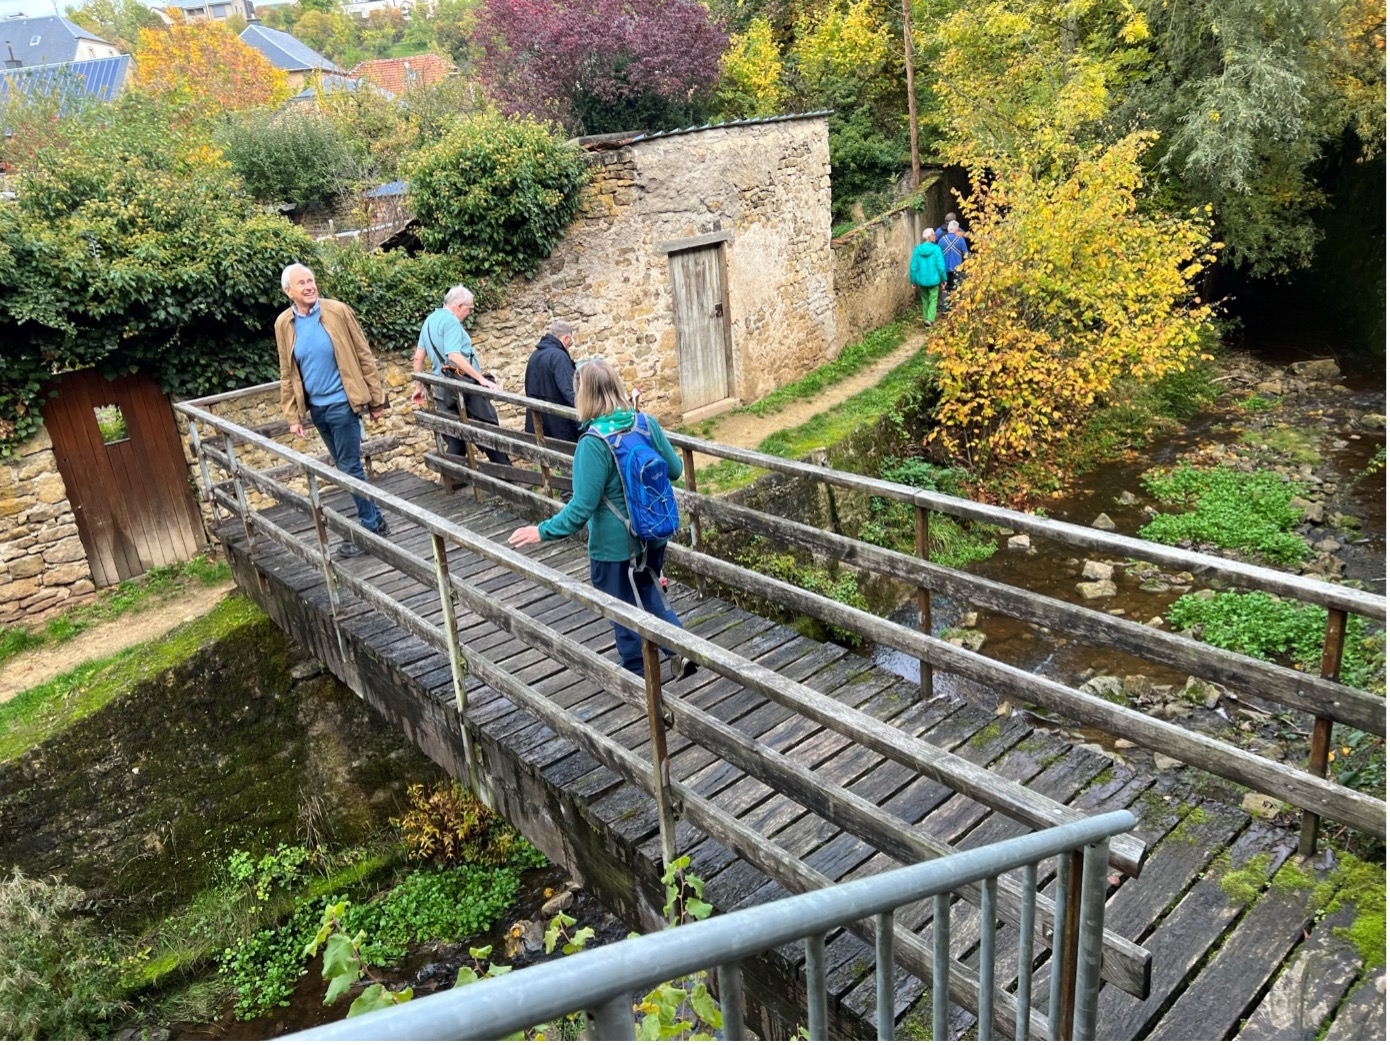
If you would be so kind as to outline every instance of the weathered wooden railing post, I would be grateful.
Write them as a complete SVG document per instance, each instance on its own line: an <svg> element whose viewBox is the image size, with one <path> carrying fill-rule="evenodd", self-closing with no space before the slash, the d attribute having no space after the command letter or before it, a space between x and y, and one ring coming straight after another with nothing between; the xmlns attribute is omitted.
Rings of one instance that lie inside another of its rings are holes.
<svg viewBox="0 0 1390 1045"><path fill-rule="evenodd" d="M429 383L425 383L428 399L428 404L431 412L439 413L439 398L435 386ZM447 446L444 434L436 429L434 433L437 454L442 457L447 453ZM441 474L439 479L447 492L452 493L460 484L446 474Z"/></svg>
<svg viewBox="0 0 1390 1045"><path fill-rule="evenodd" d="M538 408L532 407L531 414L534 430L535 441L542 449L546 448L546 442L543 430L543 414ZM553 496L550 467L543 459L540 464L543 481L542 485L545 496L549 497Z"/></svg>
<svg viewBox="0 0 1390 1045"><path fill-rule="evenodd" d="M472 440L465 437L463 441L465 450L465 454L469 469L475 471L477 470L476 454ZM464 394L460 391L455 394L457 412L461 422L467 426L469 419ZM479 484L475 482L471 484L477 502L481 503L484 498Z"/></svg>
<svg viewBox="0 0 1390 1045"><path fill-rule="evenodd" d="M347 651L340 621L341 599L336 575L332 567L327 526L323 511L321 493L317 476L306 470L310 505L330 607L330 613L340 657L347 662Z"/></svg>
<svg viewBox="0 0 1390 1045"><path fill-rule="evenodd" d="M189 424L190 441L194 454L199 466L203 485L204 496L211 506L214 523L221 523L223 516L223 509L219 503L213 495L213 489L208 466L203 450L197 421L190 419Z"/></svg>
<svg viewBox="0 0 1390 1045"><path fill-rule="evenodd" d="M687 447L682 448L684 486L691 494L698 493L693 450ZM697 552L704 552L703 532L699 512L693 508L690 512L691 528L691 549ZM706 595L706 579L703 573L696 574L696 586L701 596Z"/></svg>
<svg viewBox="0 0 1390 1045"><path fill-rule="evenodd" d="M669 758L666 735L667 721L662 699L660 653L656 644L648 638L643 638L643 662L647 707L651 740L651 761L653 772L654 793L658 809L660 837L664 864L668 866L676 860L675 818L670 789L671 783Z"/></svg>
<svg viewBox="0 0 1390 1045"><path fill-rule="evenodd" d="M1340 674L1346 635L1347 611L1329 607L1321 665L1321 678L1336 681ZM1318 715L1314 722L1310 744L1309 772L1321 778L1325 778L1328 766L1333 721ZM1299 853L1304 856L1311 856L1316 850L1320 819L1316 813L1305 811L1302 820Z"/></svg>
<svg viewBox="0 0 1390 1045"><path fill-rule="evenodd" d="M452 681L464 747L464 754L469 789L480 798L484 797L478 791L480 783L478 775L475 771L473 745L467 722L468 701L464 681L467 668L460 648L453 588L449 572L447 547L442 535L431 532L431 540L438 593L443 613L442 629L448 648Z"/></svg>
<svg viewBox="0 0 1390 1045"><path fill-rule="evenodd" d="M254 554L256 542L243 482L240 475L234 440L229 433L225 438L227 461L241 520L250 549Z"/></svg>
<svg viewBox="0 0 1390 1045"><path fill-rule="evenodd" d="M929 532L929 513L925 507L918 505L915 509L915 545L916 555L925 561L929 560L928 544ZM917 596L919 615L919 630L929 637L932 633L931 591L924 587L918 587ZM920 683L920 692L923 699L931 699L933 692L933 667L931 663L922 659L919 663Z"/></svg>

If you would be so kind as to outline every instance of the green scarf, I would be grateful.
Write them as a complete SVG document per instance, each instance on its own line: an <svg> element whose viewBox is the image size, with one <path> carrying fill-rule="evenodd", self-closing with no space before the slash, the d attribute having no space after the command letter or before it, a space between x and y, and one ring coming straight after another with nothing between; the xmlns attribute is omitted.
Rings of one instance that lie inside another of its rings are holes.
<svg viewBox="0 0 1390 1045"><path fill-rule="evenodd" d="M635 411L628 409L621 409L595 418L589 423L588 429L604 437L631 428L635 422Z"/></svg>

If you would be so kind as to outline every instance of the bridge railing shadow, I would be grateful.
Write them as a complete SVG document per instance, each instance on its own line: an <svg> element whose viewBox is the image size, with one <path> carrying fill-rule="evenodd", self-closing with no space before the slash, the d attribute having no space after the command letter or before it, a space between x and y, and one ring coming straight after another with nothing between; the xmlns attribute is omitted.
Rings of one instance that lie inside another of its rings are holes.
<svg viewBox="0 0 1390 1045"><path fill-rule="evenodd" d="M1385 802L1325 779L1334 722L1385 738L1386 698L1338 682L1349 613L1385 622L1386 597L1256 565L1065 522L672 432L667 437L684 455L684 488L677 497L691 520L689 545L672 545L667 558L697 575L764 598L920 660L923 696L931 696L933 668L947 670L1061 714L1070 719L1271 796L1305 812L1300 849L1308 856L1315 850L1320 816L1385 839ZM1328 612L1320 676L1223 650L1190 638L930 562L926 555L931 513L982 522L1073 547L1184 570L1208 580L1322 607ZM933 592L1101 647L1116 650L1313 715L1308 772L1301 771L1190 729L959 648L931 636L931 601ZM462 393L486 396L530 412L538 434L543 413L577 420L574 410L429 374L414 374L433 391L435 410L418 412L416 421L439 436L438 454L429 461L441 474L547 515L559 504L545 493L566 488L553 472L573 459L573 446L536 436L526 438L468 420ZM699 493L694 464L695 453L912 506L915 515L917 555L908 555ZM920 633L703 553L702 528L709 521L917 587ZM542 474L490 465L474 447L492 448L534 462ZM444 454L445 435L466 439L465 458ZM514 485L527 481L542 488L541 498Z"/></svg>

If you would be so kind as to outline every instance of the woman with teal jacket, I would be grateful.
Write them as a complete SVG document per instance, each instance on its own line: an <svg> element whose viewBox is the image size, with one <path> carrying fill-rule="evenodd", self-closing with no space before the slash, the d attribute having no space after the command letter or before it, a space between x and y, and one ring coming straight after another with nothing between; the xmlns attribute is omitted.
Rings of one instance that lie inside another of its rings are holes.
<svg viewBox="0 0 1390 1045"><path fill-rule="evenodd" d="M573 491L570 501L560 512L536 526L520 526L508 539L512 548L566 538L588 524L588 550L592 586L632 605L640 607L679 627L680 619L666 604L655 578L661 574L666 542L649 546L647 560L650 571L629 572L634 540L628 532L623 487L612 452L600 439L586 437L590 431L604 437L633 428L638 415L631 407L620 377L607 361L597 360L580 365L575 377L575 406L584 435L578 440L573 467ZM643 676L642 640L636 633L613 622L615 641L624 669ZM654 418L644 415L652 446L665 462L672 481L682 475L682 463ZM698 666L666 650L667 659L662 672L664 681L690 676Z"/></svg>

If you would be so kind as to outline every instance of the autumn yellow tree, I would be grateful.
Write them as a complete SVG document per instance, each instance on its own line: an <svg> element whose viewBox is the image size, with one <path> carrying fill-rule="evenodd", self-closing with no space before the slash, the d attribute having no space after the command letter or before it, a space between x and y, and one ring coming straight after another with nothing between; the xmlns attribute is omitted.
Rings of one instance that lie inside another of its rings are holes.
<svg viewBox="0 0 1390 1045"><path fill-rule="evenodd" d="M951 319L933 342L940 394L933 437L949 455L982 472L1007 462L1045 455L1084 421L1090 408L1123 377L1148 382L1185 368L1201 353L1201 334L1212 308L1194 297L1194 278L1215 259L1208 215L1199 212L1183 217L1148 216L1136 205L1143 178L1140 160L1153 135L1135 132L1111 146L1090 148L1064 176L1040 175L1020 166L995 172L994 180L964 204L972 248L961 289L952 296ZM973 171L976 184L986 184L985 170Z"/></svg>
<svg viewBox="0 0 1390 1045"><path fill-rule="evenodd" d="M725 115L745 118L770 116L779 112L788 92L783 81L784 63L769 21L765 16L760 15L751 20L745 32L731 35L727 50L721 58L721 77L717 89L717 97L721 110Z"/></svg>
<svg viewBox="0 0 1390 1045"><path fill-rule="evenodd" d="M203 21L190 23L176 22L166 28L142 29L134 79L137 88L165 101L199 112L249 109L281 103L291 94L285 73L275 68L262 54L244 44L223 23Z"/></svg>

